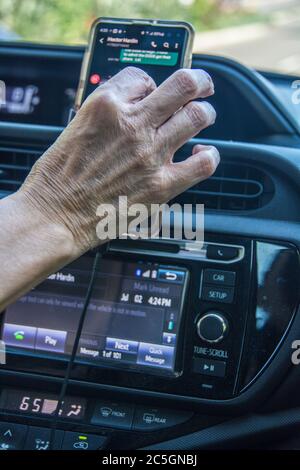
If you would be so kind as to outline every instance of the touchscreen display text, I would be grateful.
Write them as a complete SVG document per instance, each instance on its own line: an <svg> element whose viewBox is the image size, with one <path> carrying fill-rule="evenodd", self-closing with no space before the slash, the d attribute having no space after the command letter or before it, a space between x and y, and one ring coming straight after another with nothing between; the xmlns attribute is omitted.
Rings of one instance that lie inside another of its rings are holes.
<svg viewBox="0 0 300 470"><path fill-rule="evenodd" d="M130 263L106 259L102 261L86 316L76 360L96 364L116 364L138 368L145 367L171 373L175 373L175 362L187 274L186 269L146 263ZM26 350L29 354L63 358L70 354L90 275L91 258L86 256L49 277L46 281L25 295L7 309L3 329L2 338L10 348Z"/></svg>

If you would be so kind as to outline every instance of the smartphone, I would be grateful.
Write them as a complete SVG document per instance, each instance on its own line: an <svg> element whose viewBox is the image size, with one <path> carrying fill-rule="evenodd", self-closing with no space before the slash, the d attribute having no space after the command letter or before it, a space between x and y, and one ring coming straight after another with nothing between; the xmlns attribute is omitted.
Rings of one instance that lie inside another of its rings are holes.
<svg viewBox="0 0 300 470"><path fill-rule="evenodd" d="M131 65L141 68L149 74L158 85L162 82L176 70L183 67L187 68L191 66L194 30L191 24L183 22L148 19L144 20L137 19L98 18L92 25L89 42L83 61L78 89L75 104L76 111L87 97L91 93L100 85L124 68Z"/></svg>

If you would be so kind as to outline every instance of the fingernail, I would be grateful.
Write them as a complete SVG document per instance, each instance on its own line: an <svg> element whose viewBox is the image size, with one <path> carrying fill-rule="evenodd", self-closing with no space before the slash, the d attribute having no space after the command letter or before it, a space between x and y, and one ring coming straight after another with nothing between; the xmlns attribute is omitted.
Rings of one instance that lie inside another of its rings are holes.
<svg viewBox="0 0 300 470"><path fill-rule="evenodd" d="M204 70L203 71L203 72L207 79L208 79L210 91L210 95L213 95L215 91L214 87L214 83L212 79L212 78L209 73Z"/></svg>
<svg viewBox="0 0 300 470"><path fill-rule="evenodd" d="M214 157L216 162L216 165L217 167L220 161L220 156L219 151L215 148L217 147L211 146L209 148L211 153L212 153Z"/></svg>
<svg viewBox="0 0 300 470"><path fill-rule="evenodd" d="M213 106L209 103L205 101L202 101L201 104L202 107L204 107L206 113L211 124L214 124L216 119L216 112Z"/></svg>

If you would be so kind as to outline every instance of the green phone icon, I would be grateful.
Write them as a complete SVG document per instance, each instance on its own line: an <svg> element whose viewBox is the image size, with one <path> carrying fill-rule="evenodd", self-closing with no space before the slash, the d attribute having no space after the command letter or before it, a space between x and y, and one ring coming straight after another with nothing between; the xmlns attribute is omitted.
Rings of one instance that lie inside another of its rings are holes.
<svg viewBox="0 0 300 470"><path fill-rule="evenodd" d="M25 336L25 332L23 331L18 330L18 332L17 330L14 334L16 340L19 341L23 341Z"/></svg>

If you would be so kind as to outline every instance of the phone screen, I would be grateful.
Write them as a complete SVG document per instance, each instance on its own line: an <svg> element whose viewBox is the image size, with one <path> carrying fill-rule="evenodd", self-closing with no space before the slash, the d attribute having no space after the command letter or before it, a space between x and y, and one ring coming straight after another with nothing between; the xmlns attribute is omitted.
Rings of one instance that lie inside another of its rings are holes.
<svg viewBox="0 0 300 470"><path fill-rule="evenodd" d="M87 79L84 93L83 100L99 85L107 80L124 68L128 66L133 66L141 68L147 72L154 80L157 86L176 70L180 68L183 64L186 46L189 32L184 26L167 26L112 23L103 22L98 24L95 34L93 48L91 52L92 55L87 73Z"/></svg>

